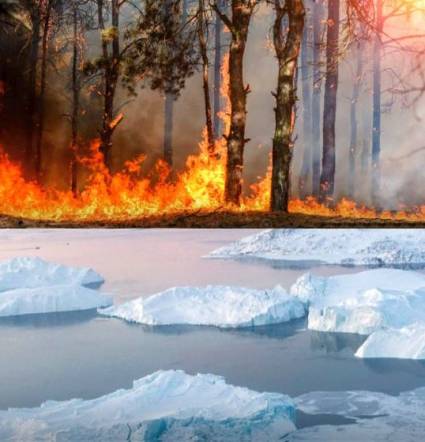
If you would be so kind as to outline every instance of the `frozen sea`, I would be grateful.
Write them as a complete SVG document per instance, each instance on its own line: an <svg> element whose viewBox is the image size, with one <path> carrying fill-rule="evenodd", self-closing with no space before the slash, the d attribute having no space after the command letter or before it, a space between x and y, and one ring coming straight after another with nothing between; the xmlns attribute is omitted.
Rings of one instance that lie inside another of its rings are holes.
<svg viewBox="0 0 425 442"><path fill-rule="evenodd" d="M152 328L100 316L92 312L25 316L0 320L0 409L37 406L46 400L89 399L110 393L120 388L129 388L134 380L159 370L182 369L190 374L211 373L224 376L228 383L247 387L257 391L281 392L294 397L306 393L320 391L369 390L394 395L423 386L425 379L425 361L358 359L353 355L365 338L357 335L323 333L308 331L304 319L287 324L236 330L223 330L211 327L177 326ZM303 268L286 268L254 262L202 259L211 251L255 232L251 230L215 230L5 230L0 232L0 260L19 256L38 256L47 260L67 265L91 267L105 277L103 289L113 295L115 304L161 291L173 286L220 284L269 289L279 283L286 289L307 270ZM341 418L300 415L298 424L302 426L326 423L341 423ZM357 272L362 268L323 266L311 269L315 274L324 275Z"/></svg>

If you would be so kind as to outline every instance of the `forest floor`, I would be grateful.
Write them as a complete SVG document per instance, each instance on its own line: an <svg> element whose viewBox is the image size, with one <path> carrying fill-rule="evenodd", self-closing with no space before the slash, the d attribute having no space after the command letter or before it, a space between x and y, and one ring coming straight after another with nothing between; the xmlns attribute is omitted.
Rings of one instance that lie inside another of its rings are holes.
<svg viewBox="0 0 425 442"><path fill-rule="evenodd" d="M374 219L314 216L293 213L289 214L275 213L251 212L240 213L219 211L221 212L196 212L144 217L144 218L109 221L52 221L34 220L4 216L0 216L0 228L124 228L276 228L280 227L329 228L357 228L402 227L425 228L425 221L415 222Z"/></svg>

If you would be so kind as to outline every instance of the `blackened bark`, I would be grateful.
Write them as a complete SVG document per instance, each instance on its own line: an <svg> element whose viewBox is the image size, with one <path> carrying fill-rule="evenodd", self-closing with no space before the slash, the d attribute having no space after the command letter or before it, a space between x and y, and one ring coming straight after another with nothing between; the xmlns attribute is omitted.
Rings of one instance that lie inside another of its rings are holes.
<svg viewBox="0 0 425 442"><path fill-rule="evenodd" d="M43 23L42 48L41 61L40 86L40 93L38 103L38 110L35 143L35 156L34 160L35 168L35 174L38 181L41 182L42 178L42 151L44 128L44 117L45 111L44 104L46 88L47 70L48 49L50 29L50 25L52 6L52 0L49 0L46 5L44 12Z"/></svg>
<svg viewBox="0 0 425 442"><path fill-rule="evenodd" d="M283 5L280 0L275 0L274 4L276 15L273 32L273 37L276 54L278 61L278 82L275 97L276 101L275 114L275 132L273 140L273 152L272 181L270 207L272 211L281 211L288 212L290 184L290 169L293 151L293 134L295 119L296 87L295 79L297 70L297 65L303 33L305 12L302 0L286 0ZM288 17L288 28L285 41L285 31L283 27L283 20L286 13Z"/></svg>
<svg viewBox="0 0 425 442"><path fill-rule="evenodd" d="M321 63L322 57L322 37L324 10L322 0L315 0L312 5L313 11L313 82L312 105L312 192L312 196L319 197L322 152L321 121L321 107L322 85Z"/></svg>
<svg viewBox="0 0 425 442"><path fill-rule="evenodd" d="M205 7L204 0L199 0L198 19L198 35L202 65L202 73L204 97L205 113L207 135L208 151L212 158L215 154L215 147L212 114L209 83L209 65L206 30L205 15Z"/></svg>
<svg viewBox="0 0 425 442"><path fill-rule="evenodd" d="M249 86L245 86L244 81L243 69L244 57L249 27L253 11L258 2L254 0L232 0L231 7L232 18L230 18L217 7L217 1L214 5L215 10L220 16L231 33L231 40L229 54L229 98L231 110L230 114L230 128L229 133L226 137L227 143L227 157L225 187L225 202L239 206L241 202L244 146L247 141L245 138L246 120L246 107L247 95L249 91Z"/></svg>
<svg viewBox="0 0 425 442"><path fill-rule="evenodd" d="M340 0L329 0L328 5L327 39L326 54L326 74L324 104L323 121L323 150L322 169L320 183L320 200L323 202L333 198L335 185L335 164L336 158L335 131L337 104L338 81L339 67L338 59L339 45L339 32Z"/></svg>
<svg viewBox="0 0 425 442"><path fill-rule="evenodd" d="M301 72L302 96L303 122L303 152L302 165L299 180L299 192L300 198L304 198L310 193L309 188L309 180L311 176L313 162L312 141L312 105L311 58L311 41L310 14L306 14L301 49L301 64L300 68Z"/></svg>

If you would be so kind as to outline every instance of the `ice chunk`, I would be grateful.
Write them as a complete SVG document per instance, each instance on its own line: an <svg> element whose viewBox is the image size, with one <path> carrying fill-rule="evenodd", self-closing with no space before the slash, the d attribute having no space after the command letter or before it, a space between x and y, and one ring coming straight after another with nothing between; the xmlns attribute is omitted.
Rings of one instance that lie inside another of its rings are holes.
<svg viewBox="0 0 425 442"><path fill-rule="evenodd" d="M53 286L30 288L22 288L0 292L0 317L33 314L87 310L110 306L112 303L112 298L95 290L81 286L75 285L53 285Z"/></svg>
<svg viewBox="0 0 425 442"><path fill-rule="evenodd" d="M423 323L416 323L409 326L398 329L385 329L379 330L371 334L357 351L356 356L362 358L392 358L415 359L425 359L425 322Z"/></svg>
<svg viewBox="0 0 425 442"><path fill-rule="evenodd" d="M205 287L183 287L171 288L146 299L140 298L121 305L98 311L104 315L121 318L128 321L152 325L165 325L180 324L205 325L223 327L242 327L281 323L305 316L306 312L304 305L299 299L290 296L284 289L279 286L271 290L258 290L238 287L220 286L209 286Z"/></svg>
<svg viewBox="0 0 425 442"><path fill-rule="evenodd" d="M265 440L276 441L295 429L294 421L295 411L292 400L285 395L274 393L258 393L245 388L228 385L222 377L208 374L191 376L181 371L160 371L133 382L132 389L119 391L91 400L82 400L76 399L64 402L47 402L35 409L10 409L6 411L0 411L0 441L23 440L59 440L63 441L90 440L108 441L131 440L165 441L170 440L219 440L240 441Z"/></svg>
<svg viewBox="0 0 425 442"><path fill-rule="evenodd" d="M322 425L305 428L291 433L285 440L293 442L298 441L360 441L421 442L425 433L425 388L401 393L398 397L379 393L364 391L318 392L308 393L294 399L298 410L311 414L324 414L337 415L356 419L355 423L347 425Z"/></svg>
<svg viewBox="0 0 425 442"><path fill-rule="evenodd" d="M90 287L92 288L100 286L104 281L101 275L89 268L83 268L71 267L59 264L51 263L37 257L19 257L0 263L0 292L18 288L31 288L52 285L57 285L76 284Z"/></svg>
<svg viewBox="0 0 425 442"><path fill-rule="evenodd" d="M376 269L349 275L342 275L327 277L318 277L310 274L302 275L290 289L290 293L298 297L309 305L308 327L313 330L329 332L335 332L354 333L367 335L385 327L399 328L418 321L425 321L425 288L425 275L417 272L392 269Z"/></svg>
<svg viewBox="0 0 425 442"><path fill-rule="evenodd" d="M269 261L308 262L315 262L329 264L388 266L420 265L425 264L425 230L393 229L275 229L261 232L211 252L207 257L212 258L255 258Z"/></svg>

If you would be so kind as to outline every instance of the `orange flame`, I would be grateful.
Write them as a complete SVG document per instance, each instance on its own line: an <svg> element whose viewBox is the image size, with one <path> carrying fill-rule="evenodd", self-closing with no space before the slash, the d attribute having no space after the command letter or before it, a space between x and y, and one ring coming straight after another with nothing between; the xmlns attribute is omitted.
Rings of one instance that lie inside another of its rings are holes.
<svg viewBox="0 0 425 442"><path fill-rule="evenodd" d="M183 212L232 210L233 211L267 211L269 206L271 174L270 167L265 178L251 186L251 195L243 198L241 207L227 207L224 202L226 147L224 139L216 142L217 156L213 158L209 155L205 131L203 139L199 145L199 154L188 157L185 169L174 180L170 179L170 170L167 164L162 161L157 162L153 175L142 176L141 169L145 157L141 156L132 161L127 162L123 171L111 175L104 165L98 141L92 143L90 156L79 161L91 171L84 190L76 196L70 191L44 188L36 183L25 180L20 166L12 162L5 153L0 152L0 214L39 220L78 221L115 221L135 219L153 215L174 214ZM322 216L416 221L425 220L425 205L411 212L377 212L376 210L358 206L352 201L344 199L332 209L321 204L309 196L305 201L291 200L289 210L294 213ZM223 64L223 95L227 97L228 83L227 58ZM227 99L227 110L221 115L225 126L225 134L229 129L229 103ZM117 125L122 118L121 115L113 122Z"/></svg>

